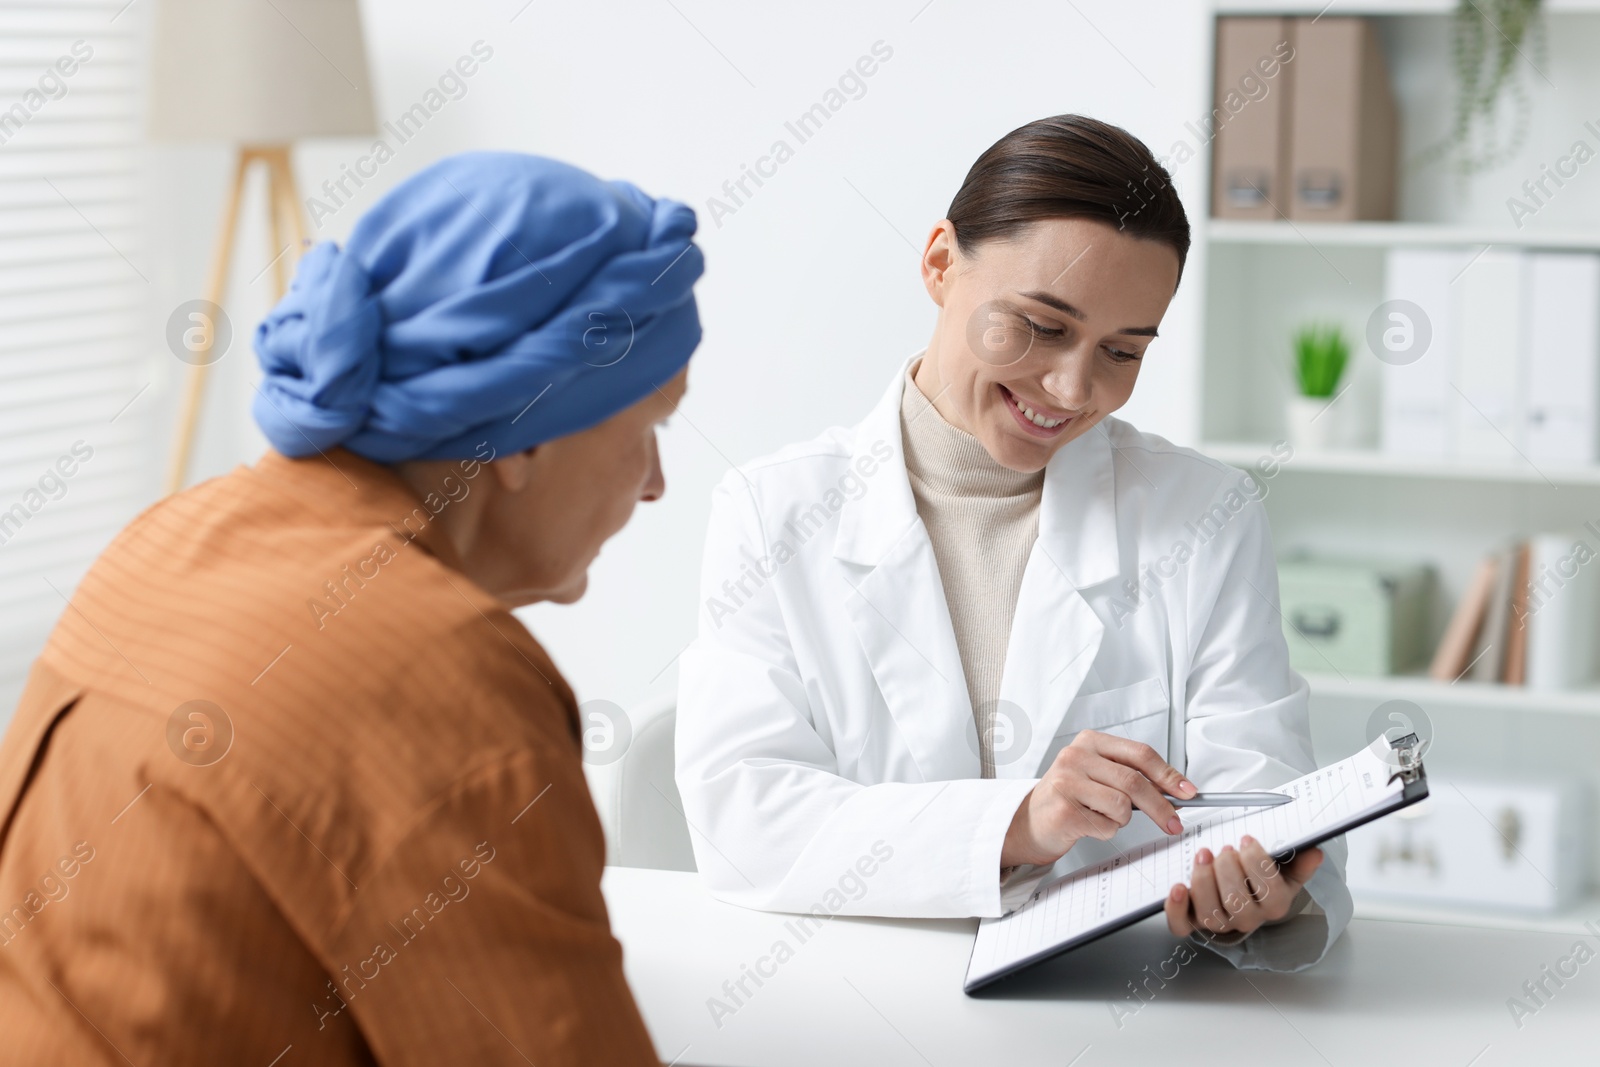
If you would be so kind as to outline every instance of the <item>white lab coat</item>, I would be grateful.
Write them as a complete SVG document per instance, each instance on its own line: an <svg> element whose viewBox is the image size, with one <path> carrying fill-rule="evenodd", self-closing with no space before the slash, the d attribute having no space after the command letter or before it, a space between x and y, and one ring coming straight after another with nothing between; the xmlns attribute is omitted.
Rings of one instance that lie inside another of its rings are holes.
<svg viewBox="0 0 1600 1067"><path fill-rule="evenodd" d="M997 778L981 779L974 718L935 557L907 478L899 427L904 366L873 410L855 428L836 428L729 473L715 490L704 559L698 636L681 658L675 769L700 875L719 899L765 910L914 917L997 916L1019 901L1000 884L1000 849L1012 815L1054 756L1082 728L1146 741L1203 790L1268 789L1313 769L1305 680L1289 667L1261 480L1112 418L1060 449L1046 467L1038 535L1027 562L1005 659L999 699L1010 729L995 732ZM1350 918L1343 838L1325 845L1326 860L1307 886L1312 904L1294 918L1214 949L1241 966L1291 971L1318 961ZM1162 833L1138 810L1112 842L1080 841L1054 869L1057 875Z"/></svg>

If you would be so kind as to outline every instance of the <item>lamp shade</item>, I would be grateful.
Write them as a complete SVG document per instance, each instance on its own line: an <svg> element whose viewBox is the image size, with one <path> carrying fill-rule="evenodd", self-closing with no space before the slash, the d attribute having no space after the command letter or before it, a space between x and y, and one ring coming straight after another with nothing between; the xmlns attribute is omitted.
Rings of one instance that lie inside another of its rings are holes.
<svg viewBox="0 0 1600 1067"><path fill-rule="evenodd" d="M154 19L150 70L149 131L153 138L168 140L225 140L273 145L318 136L360 136L375 133L374 107L357 0L160 0Z"/></svg>

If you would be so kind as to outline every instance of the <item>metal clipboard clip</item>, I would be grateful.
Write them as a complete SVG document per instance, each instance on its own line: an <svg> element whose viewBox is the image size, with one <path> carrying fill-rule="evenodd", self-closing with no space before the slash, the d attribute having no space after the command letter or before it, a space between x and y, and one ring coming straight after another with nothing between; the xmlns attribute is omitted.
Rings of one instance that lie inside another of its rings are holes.
<svg viewBox="0 0 1600 1067"><path fill-rule="evenodd" d="M1398 761L1398 769L1391 774L1386 784L1390 784L1398 778L1409 785L1425 777L1421 754L1423 744L1414 732L1390 741L1391 751Z"/></svg>

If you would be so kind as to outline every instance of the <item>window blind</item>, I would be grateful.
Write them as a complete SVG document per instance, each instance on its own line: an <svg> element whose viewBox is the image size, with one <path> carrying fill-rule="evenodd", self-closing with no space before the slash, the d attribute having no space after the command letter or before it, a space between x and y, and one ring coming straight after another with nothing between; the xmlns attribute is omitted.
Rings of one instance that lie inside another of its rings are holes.
<svg viewBox="0 0 1600 1067"><path fill-rule="evenodd" d="M31 662L87 565L147 498L152 457L151 390L141 329L150 292L139 204L142 85L142 36L146 3L0 0L0 725L10 717Z"/></svg>

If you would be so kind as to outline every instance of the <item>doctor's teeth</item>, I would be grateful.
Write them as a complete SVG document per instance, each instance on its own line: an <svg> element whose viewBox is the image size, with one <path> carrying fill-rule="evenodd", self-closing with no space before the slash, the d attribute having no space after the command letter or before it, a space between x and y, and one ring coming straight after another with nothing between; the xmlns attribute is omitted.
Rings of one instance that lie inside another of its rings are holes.
<svg viewBox="0 0 1600 1067"><path fill-rule="evenodd" d="M1017 400L1017 407L1031 422L1042 428L1053 428L1060 425L1065 419L1048 419L1036 413L1021 401Z"/></svg>

